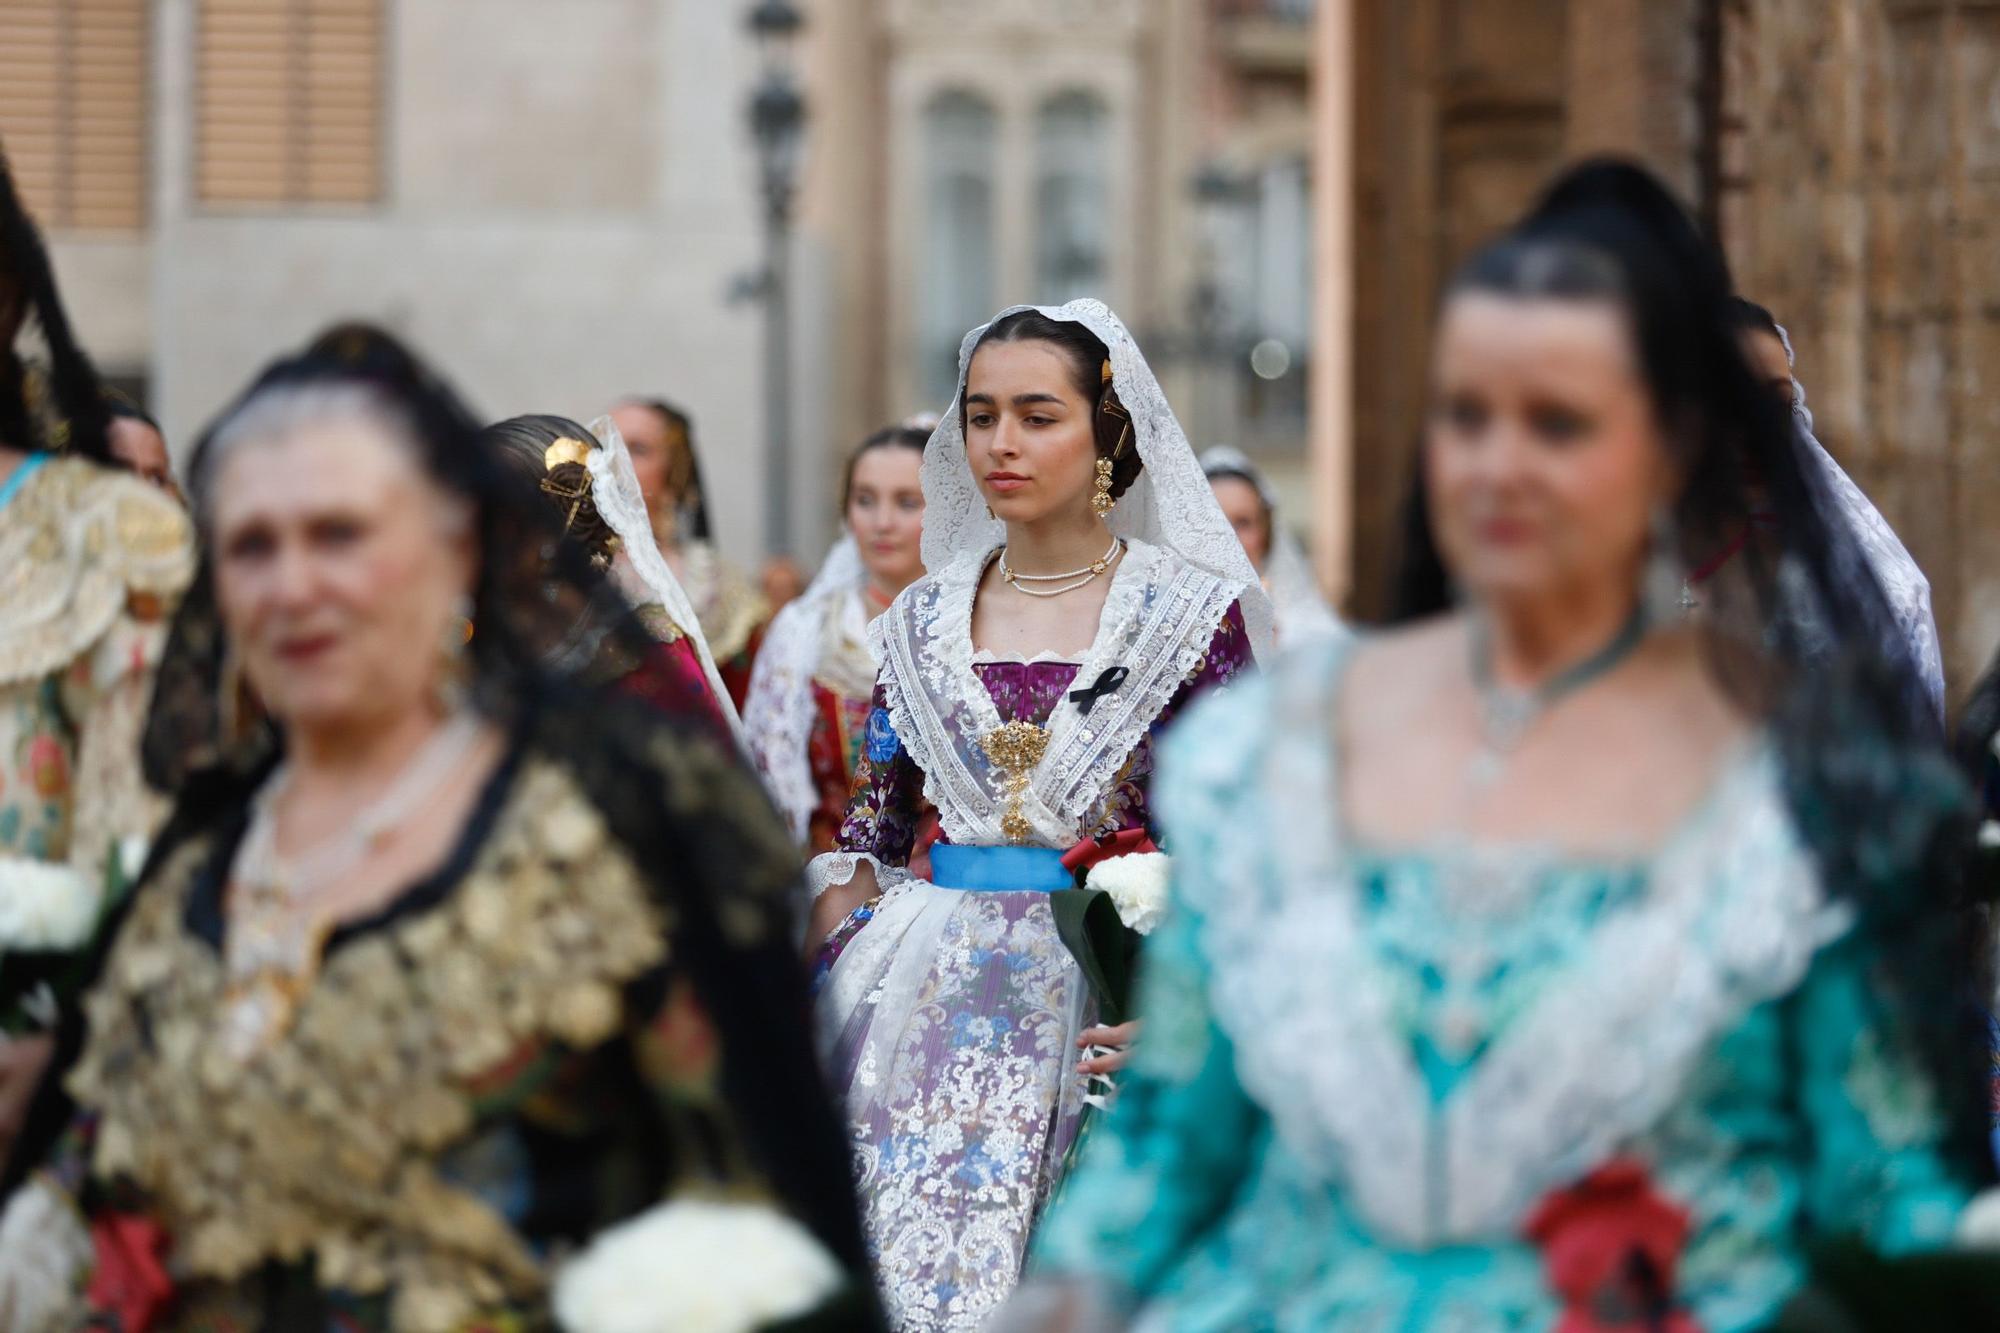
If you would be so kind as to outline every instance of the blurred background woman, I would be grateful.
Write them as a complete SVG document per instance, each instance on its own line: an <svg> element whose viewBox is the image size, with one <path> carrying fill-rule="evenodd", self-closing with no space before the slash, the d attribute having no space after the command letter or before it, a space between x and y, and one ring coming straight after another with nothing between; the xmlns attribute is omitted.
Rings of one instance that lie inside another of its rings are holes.
<svg viewBox="0 0 2000 1333"><path fill-rule="evenodd" d="M615 405L609 414L628 447L659 546L691 602L735 708L740 712L747 702L752 666L772 609L760 591L714 546L697 450L688 414L662 400L634 397Z"/></svg>
<svg viewBox="0 0 2000 1333"><path fill-rule="evenodd" d="M349 326L268 369L197 447L191 485L213 579L176 622L148 764L182 794L90 999L88 1043L70 1083L84 1115L47 1173L17 1195L0 1229L0 1303L26 1326L87 1288L95 1317L128 1329L359 1329L416 1333L549 1324L555 1256L584 1246L576 1273L611 1247L629 1299L671 1328L680 1307L632 1273L687 1271L674 1248L705 1243L677 1221L695 1198L755 1206L764 1241L827 1280L779 1295L770 1316L806 1309L863 1264L846 1161L809 1049L803 988L784 915L796 864L786 833L733 753L644 706L552 676L546 667L586 606L623 607L540 501L510 476L451 392L386 335ZM703 1294L737 1301L771 1278L721 1264L691 1280ZM214 766L183 774L195 733L215 736ZM605 1233L642 1212L659 1225Z"/></svg>
<svg viewBox="0 0 2000 1333"><path fill-rule="evenodd" d="M1096 1026L1083 971L1059 936L1050 891L1075 887L1073 857L1150 846L1153 739L1191 699L1238 676L1269 637L1269 606L1141 352L1118 318L1096 300L1053 308L1013 307L963 340L957 396L923 457L925 577L908 586L869 631L881 667L852 801L834 846L808 869L817 897L808 939L822 942L818 1018L858 1164L866 1226L893 1323L909 1331L981 1328L1014 1285L1033 1225L1058 1180L1081 1119L1086 1077L1115 1068L1121 1054L1078 1059L1079 1047L1125 1045L1131 1030ZM911 859L932 799L942 831L921 866Z"/></svg>
<svg viewBox="0 0 2000 1333"><path fill-rule="evenodd" d="M1316 644L1190 718L1170 745L1159 796L1175 856L1176 911L1147 952L1141 1041L1119 1103L1044 1229L1037 1264L1079 1327L1398 1330L1620 1327L1724 1333L1764 1328L1810 1279L1808 1247L1848 1235L1890 1254L1942 1246L1984 1165L1972 936L1948 893L1963 793L1906 702L1910 671L1880 587L1849 575L1852 537L1808 487L1788 415L1743 359L1723 264L1661 185L1634 167L1596 163L1563 178L1526 222L1472 258L1448 290L1434 356L1421 528L1411 533L1418 588L1458 588L1461 604L1416 603L1408 626L1350 644ZM1742 548L1740 576L1715 590L1750 602L1690 620L1677 607L1689 564L1742 530L1754 503L1745 460L1781 540Z"/></svg>
<svg viewBox="0 0 2000 1333"><path fill-rule="evenodd" d="M741 727L689 600L658 548L629 455L610 417L601 417L588 428L556 415L516 417L487 427L482 434L556 510L565 536L580 546L593 567L605 571L655 641L637 661L623 655L621 636L608 633L609 624L583 621L563 650L563 665L675 713L696 715L734 739Z"/></svg>
<svg viewBox="0 0 2000 1333"><path fill-rule="evenodd" d="M749 749L796 837L816 852L830 851L845 812L871 709L877 664L867 642L867 627L922 571L923 495L919 472L929 432L900 426L886 428L866 438L850 457L842 487L845 532L804 595L783 608L774 619L757 657L744 722Z"/></svg>
<svg viewBox="0 0 2000 1333"><path fill-rule="evenodd" d="M1312 568L1295 536L1280 522L1275 494L1260 470L1242 452L1227 446L1214 446L1201 453L1201 464L1222 509L1249 556L1272 603L1278 641L1285 644L1303 636L1339 631L1340 625L1321 592Z"/></svg>
<svg viewBox="0 0 2000 1333"><path fill-rule="evenodd" d="M75 1001L76 960L89 950L107 901L123 892L164 809L138 774L138 743L167 621L194 568L192 527L171 500L117 466L111 445L110 418L97 374L71 334L41 238L20 204L4 160L0 158L0 1162L10 1183L66 1117L53 1093L30 1115L30 1102L54 1051L52 1035Z"/></svg>

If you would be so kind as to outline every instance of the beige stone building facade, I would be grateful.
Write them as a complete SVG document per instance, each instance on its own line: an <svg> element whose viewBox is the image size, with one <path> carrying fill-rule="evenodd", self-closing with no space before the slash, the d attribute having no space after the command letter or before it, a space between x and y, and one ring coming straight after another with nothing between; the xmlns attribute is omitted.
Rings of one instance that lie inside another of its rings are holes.
<svg viewBox="0 0 2000 1333"><path fill-rule="evenodd" d="M1303 476L1312 283L1309 79L1313 5L1307 0L832 0L812 7L808 96L813 118L802 231L824 283L822 308L834 331L807 397L826 408L835 441L854 441L881 421L947 406L961 335L1002 305L1099 295L1117 309L1142 341L1196 444L1234 442L1260 456L1288 483Z"/></svg>
<svg viewBox="0 0 2000 1333"><path fill-rule="evenodd" d="M0 133L43 214L81 331L108 371L140 387L182 444L269 355L337 316L362 315L401 330L436 357L488 415L550 409L586 416L621 391L659 392L693 408L724 545L747 558L763 547L761 307L743 295L760 262L758 180L744 109L758 71L739 0L0 0ZM1199 436L1249 443L1295 475L1303 458L1309 237L1307 83L1311 4L1289 0L798 0L806 21L798 52L810 116L794 245L793 549L810 553L832 536L834 487L845 450L881 422L946 406L958 337L1002 304L1102 295L1139 331ZM1266 380L1247 371L1249 349L1265 348Z"/></svg>
<svg viewBox="0 0 2000 1333"><path fill-rule="evenodd" d="M761 546L759 310L730 296L732 281L758 264L755 173L742 111L757 68L738 4L683 0L0 0L0 134L52 236L58 272L81 334L106 370L141 387L179 447L269 358L337 317L382 321L431 354L479 410L492 417L553 410L587 420L622 392L660 393L690 407L711 473L709 485L725 545L746 558ZM91 117L105 85L136 90L142 113L118 126ZM121 201L117 210L72 207L77 192Z"/></svg>

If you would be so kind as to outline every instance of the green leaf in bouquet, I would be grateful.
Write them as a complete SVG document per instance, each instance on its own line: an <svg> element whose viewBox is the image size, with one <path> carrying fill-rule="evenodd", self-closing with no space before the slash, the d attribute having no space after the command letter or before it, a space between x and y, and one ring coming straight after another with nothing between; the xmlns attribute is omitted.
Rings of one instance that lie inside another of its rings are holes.
<svg viewBox="0 0 2000 1333"><path fill-rule="evenodd" d="M1059 937L1078 962L1098 1004L1100 1022L1114 1026L1130 1017L1133 981L1139 944L1139 935L1124 925L1109 895L1100 890L1080 888L1053 891L1050 897Z"/></svg>

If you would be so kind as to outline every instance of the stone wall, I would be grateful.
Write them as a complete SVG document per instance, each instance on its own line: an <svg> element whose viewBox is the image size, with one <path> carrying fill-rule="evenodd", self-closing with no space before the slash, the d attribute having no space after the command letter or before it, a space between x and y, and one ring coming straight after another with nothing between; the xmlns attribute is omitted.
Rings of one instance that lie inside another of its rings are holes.
<svg viewBox="0 0 2000 1333"><path fill-rule="evenodd" d="M1730 0L1730 117L1740 123L1740 144L1732 141L1723 210L1725 235L1741 286L1789 325L1821 438L1876 502L1930 577L1953 696L1961 698L2000 640L2000 208L2000 5L1990 0Z"/></svg>

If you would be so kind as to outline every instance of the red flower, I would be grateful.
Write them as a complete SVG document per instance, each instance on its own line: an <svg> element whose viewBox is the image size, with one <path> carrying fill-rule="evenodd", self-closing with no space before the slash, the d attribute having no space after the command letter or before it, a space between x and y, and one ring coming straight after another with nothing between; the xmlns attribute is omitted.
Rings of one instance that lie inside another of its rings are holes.
<svg viewBox="0 0 2000 1333"><path fill-rule="evenodd" d="M1549 1193L1530 1214L1524 1231L1542 1249L1548 1285L1564 1301L1564 1311L1551 1333L1701 1333L1693 1318L1672 1308L1677 1267L1691 1227L1687 1210L1655 1191L1644 1163L1622 1157L1606 1163L1576 1185Z"/></svg>
<svg viewBox="0 0 2000 1333"><path fill-rule="evenodd" d="M90 1225L96 1262L86 1297L94 1313L116 1315L116 1327L129 1333L142 1333L151 1328L173 1295L173 1285L159 1259L167 1245L162 1228L141 1215L106 1211L95 1218Z"/></svg>
<svg viewBox="0 0 2000 1333"><path fill-rule="evenodd" d="M1157 852L1157 848L1143 828L1133 828L1081 841L1065 852L1061 859L1062 865L1074 874L1085 872L1103 861L1124 855Z"/></svg>

